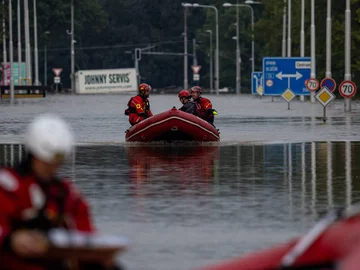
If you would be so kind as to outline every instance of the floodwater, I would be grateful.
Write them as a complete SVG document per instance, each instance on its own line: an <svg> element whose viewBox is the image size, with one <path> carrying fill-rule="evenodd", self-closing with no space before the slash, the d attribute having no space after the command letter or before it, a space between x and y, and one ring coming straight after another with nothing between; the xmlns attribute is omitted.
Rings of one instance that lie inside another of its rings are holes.
<svg viewBox="0 0 360 270"><path fill-rule="evenodd" d="M304 233L331 208L347 206L360 199L359 169L358 162L360 155L358 103L353 102L353 113L343 113L343 101L336 101L328 106L326 125L322 120L322 107L318 104L291 102L291 110L287 110L287 104L278 98L273 103L269 97L261 99L249 96L210 96L213 103L219 114L214 122L221 132L220 144L184 145L151 145L124 143L125 131L129 125L123 113L129 97L124 95L80 96L58 96L38 100L21 100L12 105L7 101L0 101L1 126L0 141L0 165L11 165L17 163L24 154L21 144L23 128L38 113L55 112L69 120L76 134L78 145L75 153L62 172L72 177L91 204L95 221L100 231L128 237L133 245L120 259L128 269L192 269L284 241ZM175 95L152 95L151 100L152 111L157 113L180 105Z"/></svg>

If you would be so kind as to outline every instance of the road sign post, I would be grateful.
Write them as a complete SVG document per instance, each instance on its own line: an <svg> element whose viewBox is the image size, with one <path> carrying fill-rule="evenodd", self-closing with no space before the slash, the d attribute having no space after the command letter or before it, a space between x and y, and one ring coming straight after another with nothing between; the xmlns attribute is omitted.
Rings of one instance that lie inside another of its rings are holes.
<svg viewBox="0 0 360 270"><path fill-rule="evenodd" d="M259 93L259 90L262 91L263 87L263 72L252 72L252 90L252 94L258 94L261 96Z"/></svg>
<svg viewBox="0 0 360 270"><path fill-rule="evenodd" d="M287 101L288 105L288 110L290 110L290 103L293 98L295 98L296 95L293 92L289 87L288 89L287 89L283 92L282 97Z"/></svg>
<svg viewBox="0 0 360 270"><path fill-rule="evenodd" d="M56 94L58 91L58 83L59 85L61 81L60 76L61 72L62 74L63 69L61 68L53 68L52 70L55 75L54 79L54 83L56 88ZM74 92L74 89L73 90Z"/></svg>
<svg viewBox="0 0 360 270"><path fill-rule="evenodd" d="M320 91L316 94L315 98L323 107L323 118L324 124L326 121L326 109L327 105L333 101L336 98L334 94L325 86L323 86Z"/></svg>
<svg viewBox="0 0 360 270"><path fill-rule="evenodd" d="M263 57L263 78L265 82L264 87L264 95L279 96L283 94L285 90L290 89L294 95L310 95L309 91L305 85L305 80L310 79L311 67L311 57Z"/></svg>
<svg viewBox="0 0 360 270"><path fill-rule="evenodd" d="M200 79L200 75L198 74L201 68L202 67L198 65L195 65L191 66L191 67L193 71L193 81L199 81Z"/></svg>

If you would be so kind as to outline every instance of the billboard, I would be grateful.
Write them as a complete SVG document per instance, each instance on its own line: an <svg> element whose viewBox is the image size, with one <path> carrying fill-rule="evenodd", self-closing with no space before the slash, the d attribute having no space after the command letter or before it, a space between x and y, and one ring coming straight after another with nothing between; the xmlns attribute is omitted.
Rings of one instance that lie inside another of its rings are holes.
<svg viewBox="0 0 360 270"><path fill-rule="evenodd" d="M79 70L75 75L75 92L78 94L100 94L113 93L132 92L137 91L138 85L136 77L136 68L130 68L128 69L115 69L93 70Z"/></svg>
<svg viewBox="0 0 360 270"><path fill-rule="evenodd" d="M2 72L1 85L10 85L10 63L5 63L7 64L2 64ZM12 75L14 83L14 85L20 85L19 82L19 66L18 62L13 62L12 71ZM20 68L21 66L21 78L24 80L26 77L26 69L25 62L22 62ZM23 80L22 85L24 85L24 81Z"/></svg>

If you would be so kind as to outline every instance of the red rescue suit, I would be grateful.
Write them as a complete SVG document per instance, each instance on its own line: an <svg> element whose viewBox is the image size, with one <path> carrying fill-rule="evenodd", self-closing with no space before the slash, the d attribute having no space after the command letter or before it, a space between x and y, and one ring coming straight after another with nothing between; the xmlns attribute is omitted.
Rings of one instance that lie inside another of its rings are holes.
<svg viewBox="0 0 360 270"><path fill-rule="evenodd" d="M0 170L0 266L1 270L16 270L20 269L35 270L42 270L52 268L44 262L22 258L16 255L11 249L10 240L11 233L17 230L26 229L37 229L45 233L52 228L65 228L85 232L94 232L95 230L92 223L87 203L72 185L70 179L54 179L51 183L42 184L31 174L28 163L24 162L19 167L14 169L6 168Z"/></svg>
<svg viewBox="0 0 360 270"><path fill-rule="evenodd" d="M138 95L136 96L131 98L127 104L128 108L125 112L126 113L124 114L129 116L129 124L134 125L147 118L153 116L153 115L150 109L150 104L148 98L143 98L142 96Z"/></svg>
<svg viewBox="0 0 360 270"><path fill-rule="evenodd" d="M194 100L194 101L196 105L197 112L199 117L204 120L212 124L213 124L214 120L213 110L212 109L212 105L211 101L208 98L200 97L198 99Z"/></svg>

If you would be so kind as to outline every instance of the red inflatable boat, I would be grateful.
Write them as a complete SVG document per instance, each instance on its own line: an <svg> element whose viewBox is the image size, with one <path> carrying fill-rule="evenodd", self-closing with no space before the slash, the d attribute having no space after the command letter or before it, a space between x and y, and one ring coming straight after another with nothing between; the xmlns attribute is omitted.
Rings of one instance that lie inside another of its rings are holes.
<svg viewBox="0 0 360 270"><path fill-rule="evenodd" d="M302 238L296 239L285 244L274 247L257 252L251 253L240 258L234 259L217 264L202 268L200 270L253 270L308 269L317 269L326 270L330 269L345 270L355 270L360 269L360 204L340 212L332 212L320 222Z"/></svg>
<svg viewBox="0 0 360 270"><path fill-rule="evenodd" d="M173 109L153 116L138 123L126 131L126 141L133 142L169 141L193 141L210 142L219 141L220 139L219 131L213 126L207 122L191 114L178 110L174 107Z"/></svg>

